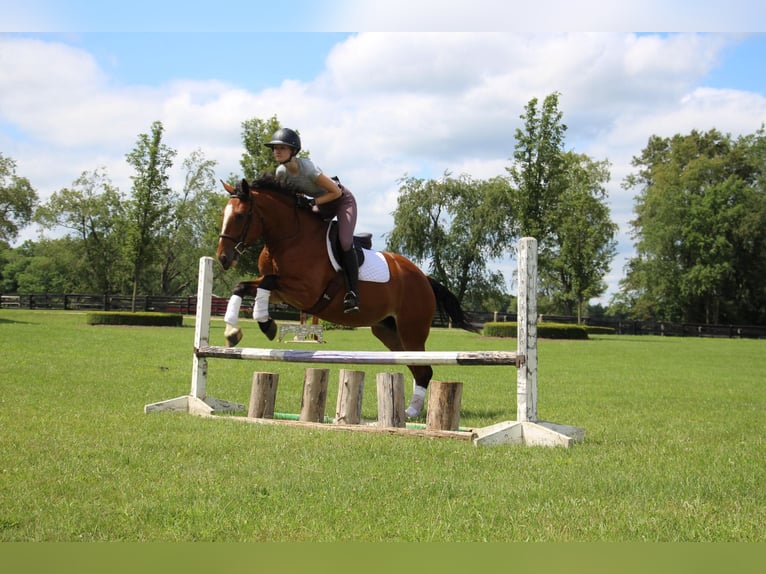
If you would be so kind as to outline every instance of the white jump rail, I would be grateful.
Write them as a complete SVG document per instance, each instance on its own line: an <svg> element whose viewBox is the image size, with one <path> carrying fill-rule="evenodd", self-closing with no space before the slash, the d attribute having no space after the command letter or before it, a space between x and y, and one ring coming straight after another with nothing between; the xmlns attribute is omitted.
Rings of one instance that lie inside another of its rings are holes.
<svg viewBox="0 0 766 574"><path fill-rule="evenodd" d="M288 350L210 346L197 349L196 356L202 358L221 358L289 362L336 364L423 365L514 365L523 362L523 357L514 352L493 351L485 352L427 352L326 351Z"/></svg>
<svg viewBox="0 0 766 574"><path fill-rule="evenodd" d="M185 411L192 414L209 415L218 412L244 409L244 405L207 396L208 359L232 359L289 362L337 364L426 365L461 365L465 366L498 365L516 366L517 420L502 422L472 431L474 445L519 444L568 447L585 437L584 429L542 421L537 419L537 243L535 238L522 238L519 244L518 255L518 276L517 351L398 352L299 350L288 350L213 346L209 344L214 259L207 257L200 258L191 390L189 395L145 405L145 413L161 411Z"/></svg>

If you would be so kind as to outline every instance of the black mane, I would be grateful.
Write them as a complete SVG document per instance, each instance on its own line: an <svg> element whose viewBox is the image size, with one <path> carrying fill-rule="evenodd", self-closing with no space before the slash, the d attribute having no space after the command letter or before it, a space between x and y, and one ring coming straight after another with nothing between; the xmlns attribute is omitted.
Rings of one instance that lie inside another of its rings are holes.
<svg viewBox="0 0 766 574"><path fill-rule="evenodd" d="M251 190L256 190L260 192L264 191L278 194L294 198L296 194L300 193L299 189L294 185L288 182L282 180L278 180L273 174L264 174L249 183Z"/></svg>

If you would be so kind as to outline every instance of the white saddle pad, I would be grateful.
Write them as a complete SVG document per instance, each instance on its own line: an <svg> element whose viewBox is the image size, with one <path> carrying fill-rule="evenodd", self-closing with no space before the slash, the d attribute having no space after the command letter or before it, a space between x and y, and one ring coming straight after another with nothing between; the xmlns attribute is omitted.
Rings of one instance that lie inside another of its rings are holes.
<svg viewBox="0 0 766 574"><path fill-rule="evenodd" d="M359 269L359 280L362 281L385 283L390 280L390 274L388 264L383 254L378 251L363 249L364 253L364 262ZM326 240L328 256L332 265L337 272L343 269L333 255L328 232L328 236Z"/></svg>

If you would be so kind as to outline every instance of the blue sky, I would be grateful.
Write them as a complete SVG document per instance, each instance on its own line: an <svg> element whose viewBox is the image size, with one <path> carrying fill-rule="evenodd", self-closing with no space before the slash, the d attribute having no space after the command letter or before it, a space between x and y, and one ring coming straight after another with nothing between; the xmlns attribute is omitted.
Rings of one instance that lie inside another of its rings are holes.
<svg viewBox="0 0 766 574"><path fill-rule="evenodd" d="M311 155L324 170L339 175L356 194L360 207L358 230L372 232L379 248L391 228L399 181L402 176L438 177L446 170L480 179L503 175L513 152L513 135L526 102L558 90L570 149L612 163L612 179L608 187L612 217L620 225L618 255L607 281L613 294L633 248L629 237L634 191L623 190L620 184L651 135L668 136L713 128L735 135L754 133L766 119L766 32L766 9L758 2L733 0L722 13L718 2L616 2L585 0L579 3L538 0L536 13L526 3L489 0L451 3L446 12L442 2L390 0L386 3L332 2L268 2L162 2L102 3L31 0L24 3L0 1L0 152L16 161L18 174L28 178L43 200L74 181L82 172L103 168L125 194L131 185L125 155L155 119L164 122L166 144L178 150L179 162L197 148L217 162L221 178L239 172L242 121L276 115L283 124L300 129ZM512 292L513 263L499 261ZM38 230L29 228L23 237L37 237Z"/></svg>
<svg viewBox="0 0 766 574"><path fill-rule="evenodd" d="M114 33L92 32L60 36L63 40L80 46L95 57L114 82L125 85L138 84L157 85L176 79L210 80L219 79L251 89L262 89L280 84L284 79L311 79L320 71L329 52L334 45L350 34L344 33L266 32L257 34L240 32L130 32Z"/></svg>

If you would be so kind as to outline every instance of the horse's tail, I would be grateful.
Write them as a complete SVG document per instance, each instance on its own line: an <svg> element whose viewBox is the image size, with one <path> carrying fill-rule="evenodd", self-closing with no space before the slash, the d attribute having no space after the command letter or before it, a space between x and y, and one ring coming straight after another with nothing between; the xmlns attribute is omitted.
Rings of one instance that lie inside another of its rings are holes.
<svg viewBox="0 0 766 574"><path fill-rule="evenodd" d="M437 308L441 317L448 316L453 326L472 332L479 332L478 327L473 324L469 315L462 309L459 301L453 293L443 285L431 277L427 277L430 283L436 298Z"/></svg>

